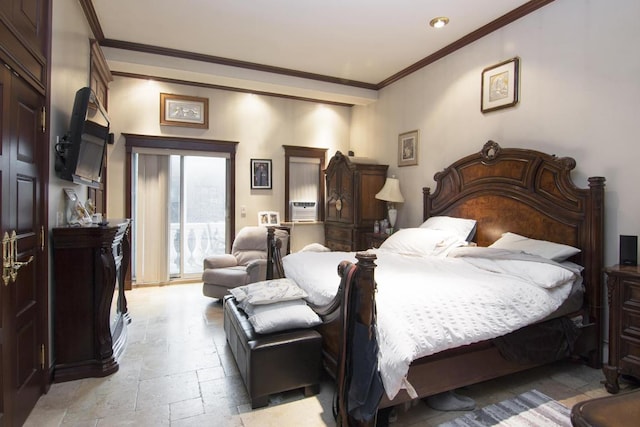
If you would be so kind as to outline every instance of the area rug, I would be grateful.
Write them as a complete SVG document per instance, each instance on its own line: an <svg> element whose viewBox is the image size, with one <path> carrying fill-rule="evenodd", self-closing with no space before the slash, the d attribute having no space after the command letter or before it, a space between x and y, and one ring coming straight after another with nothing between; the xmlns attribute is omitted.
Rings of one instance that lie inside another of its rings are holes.
<svg viewBox="0 0 640 427"><path fill-rule="evenodd" d="M489 426L522 427L526 426L537 427L552 427L563 426L570 427L570 411L567 407L534 389L507 400L474 411L448 422L442 424L438 427L466 427L471 426L478 427Z"/></svg>

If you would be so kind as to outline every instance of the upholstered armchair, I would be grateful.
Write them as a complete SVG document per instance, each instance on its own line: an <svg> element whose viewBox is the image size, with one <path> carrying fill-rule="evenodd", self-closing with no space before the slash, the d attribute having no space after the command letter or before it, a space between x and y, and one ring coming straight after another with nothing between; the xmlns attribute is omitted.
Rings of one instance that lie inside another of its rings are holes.
<svg viewBox="0 0 640 427"><path fill-rule="evenodd" d="M229 293L229 289L267 279L268 261L268 228L260 226L242 228L235 237L230 254L215 255L205 258L203 262L204 269L203 276L203 295L220 299ZM289 247L289 234L287 230L275 228L274 233L275 240L286 254Z"/></svg>

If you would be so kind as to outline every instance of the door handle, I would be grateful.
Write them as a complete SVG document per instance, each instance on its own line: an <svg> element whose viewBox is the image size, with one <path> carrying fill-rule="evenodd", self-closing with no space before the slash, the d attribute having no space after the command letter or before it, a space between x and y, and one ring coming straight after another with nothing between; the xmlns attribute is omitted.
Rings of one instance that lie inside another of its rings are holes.
<svg viewBox="0 0 640 427"><path fill-rule="evenodd" d="M10 236L9 236L8 232L5 231L2 241L2 264L3 268L2 275L2 279L5 286L8 286L11 277L13 261L13 253Z"/></svg>
<svg viewBox="0 0 640 427"><path fill-rule="evenodd" d="M14 229L11 236L11 243L13 248L12 267L11 278L14 283L18 274L18 270L32 262L34 258L32 254L27 261L23 262L16 261L18 257L17 254L17 235Z"/></svg>
<svg viewBox="0 0 640 427"><path fill-rule="evenodd" d="M2 276L3 281L6 286L11 282L15 282L19 269L27 265L33 261L34 257L30 256L28 260L24 262L17 261L17 236L14 229L10 237L6 231L2 240L3 271Z"/></svg>

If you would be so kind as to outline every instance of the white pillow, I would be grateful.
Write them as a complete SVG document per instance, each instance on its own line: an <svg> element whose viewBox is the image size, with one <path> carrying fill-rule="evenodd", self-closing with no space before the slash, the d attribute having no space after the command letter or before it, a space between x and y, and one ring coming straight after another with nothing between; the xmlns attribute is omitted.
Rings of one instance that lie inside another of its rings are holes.
<svg viewBox="0 0 640 427"><path fill-rule="evenodd" d="M518 250L529 254L536 255L558 262L562 262L568 258L579 253L580 249L567 245L547 241L528 238L511 232L507 232L502 235L503 236L488 247L513 250Z"/></svg>
<svg viewBox="0 0 640 427"><path fill-rule="evenodd" d="M305 298L309 295L293 281L287 278L282 278L257 282L242 286L230 289L229 291L236 299L241 308L246 303L256 305L272 304L279 302Z"/></svg>
<svg viewBox="0 0 640 427"><path fill-rule="evenodd" d="M458 218L446 216L435 216L427 219L424 223L420 225L420 228L449 231L449 232L454 233L461 239L467 241L472 241L475 236L476 228L476 220L470 219Z"/></svg>
<svg viewBox="0 0 640 427"><path fill-rule="evenodd" d="M310 243L302 248L299 252L329 252L332 250L331 249L319 243Z"/></svg>
<svg viewBox="0 0 640 427"><path fill-rule="evenodd" d="M253 315L249 316L249 320L256 332L262 334L266 334L291 329L306 328L310 328L318 325L322 322L319 316L303 301L287 301L268 305L255 306Z"/></svg>
<svg viewBox="0 0 640 427"><path fill-rule="evenodd" d="M380 245L379 249L404 255L421 256L430 256L445 255L452 249L466 243L456 235L448 231L423 228L409 228L400 230L390 236Z"/></svg>

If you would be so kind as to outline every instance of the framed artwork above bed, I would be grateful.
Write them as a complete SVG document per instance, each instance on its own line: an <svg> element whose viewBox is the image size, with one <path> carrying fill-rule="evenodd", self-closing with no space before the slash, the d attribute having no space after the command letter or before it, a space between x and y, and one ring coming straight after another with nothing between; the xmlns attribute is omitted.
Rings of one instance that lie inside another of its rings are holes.
<svg viewBox="0 0 640 427"><path fill-rule="evenodd" d="M486 68L482 71L481 88L481 112L485 113L514 106L518 103L519 93L519 57L513 58Z"/></svg>

